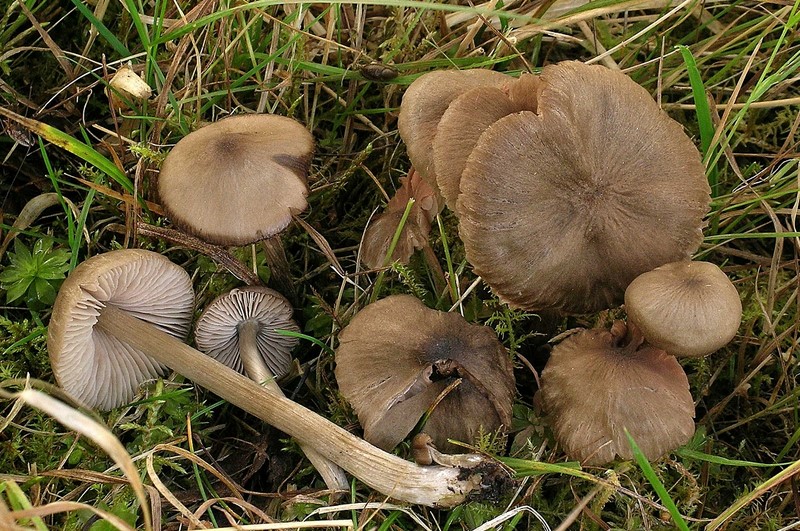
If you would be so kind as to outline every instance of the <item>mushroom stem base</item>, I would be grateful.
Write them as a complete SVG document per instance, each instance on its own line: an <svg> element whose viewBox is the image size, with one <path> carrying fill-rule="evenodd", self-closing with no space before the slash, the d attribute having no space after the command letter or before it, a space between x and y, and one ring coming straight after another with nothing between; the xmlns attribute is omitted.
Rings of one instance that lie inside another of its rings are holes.
<svg viewBox="0 0 800 531"><path fill-rule="evenodd" d="M98 326L147 354L163 364L210 390L222 398L276 427L340 466L367 485L385 495L400 501L434 507L449 508L471 499L484 499L495 496L511 486L511 481L502 466L487 458L479 459L474 467L420 466L378 449L310 410L284 397L278 396L233 370L148 324L112 306L107 306L98 318Z"/></svg>

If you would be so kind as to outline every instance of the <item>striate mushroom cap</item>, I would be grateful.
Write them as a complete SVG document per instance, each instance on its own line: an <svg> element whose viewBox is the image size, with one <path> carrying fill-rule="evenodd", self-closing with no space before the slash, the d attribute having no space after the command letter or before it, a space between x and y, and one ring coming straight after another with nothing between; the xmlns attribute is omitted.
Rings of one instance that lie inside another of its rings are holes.
<svg viewBox="0 0 800 531"><path fill-rule="evenodd" d="M165 211L174 224L186 232L216 245L244 245L276 235L289 224L293 215L307 209L307 175L314 148L313 138L303 125L290 118L266 114L251 114L230 117L198 129L180 140L170 152L163 164L158 183L158 192Z"/></svg>
<svg viewBox="0 0 800 531"><path fill-rule="evenodd" d="M616 455L626 459L633 458L624 430L628 430L647 458L651 461L689 441L694 432L694 407L686 375L677 360L663 351L647 344L620 346L626 327L619 321L611 332L599 329L584 330L564 340L555 347L541 375L541 393L542 405L550 418L556 439L570 457L589 464L602 464L612 461Z"/></svg>
<svg viewBox="0 0 800 531"><path fill-rule="evenodd" d="M131 401L140 383L164 374L165 368L147 355L103 331L95 328L98 316L105 306L112 305L183 341L188 334L193 313L194 295L190 277L183 269L157 253L139 249L122 249L94 256L77 266L60 287L48 329L48 348L54 374L59 385L70 394L91 407L107 410Z"/></svg>
<svg viewBox="0 0 800 531"><path fill-rule="evenodd" d="M469 157L461 179L457 210L467 258L499 298L512 306L533 310L555 309L568 313L592 312L621 303L626 286L638 275L668 262L689 258L702 241L703 218L710 204L710 192L698 151L679 124L667 116L645 90L623 74L598 65L588 66L573 61L545 67L539 78L538 113L523 111L502 118L486 128Z"/></svg>
<svg viewBox="0 0 800 531"><path fill-rule="evenodd" d="M408 154L413 166L431 186L437 187L432 146L439 121L452 101L460 95L475 87L484 86L501 87L513 78L505 74L485 69L472 70L450 70L429 72L418 77L407 89L403 96L398 119L398 126L400 135L406 145Z"/></svg>
<svg viewBox="0 0 800 531"><path fill-rule="evenodd" d="M629 321L638 327L647 342L676 356L700 357L714 352L732 340L739 328L742 314L742 304L737 290L722 270L712 263L697 261L683 261L664 265L636 277L625 291L625 307Z"/></svg>
<svg viewBox="0 0 800 531"><path fill-rule="evenodd" d="M369 305L360 311L339 336L340 345L336 351L336 376L340 391L353 407L364 429L364 439L381 448L390 450L406 437L443 391L460 377L461 382L438 403L426 423L424 429L442 451L451 451L457 447L447 442L447 438L472 442L482 429L487 432L503 427L510 428L513 397L515 392L513 371L509 356L491 328L468 323L460 315L429 309L411 295L394 295Z"/></svg>
<svg viewBox="0 0 800 531"><path fill-rule="evenodd" d="M238 372L244 373L244 369L240 349L239 329L248 321L257 323L256 343L258 352L274 378L278 379L287 374L291 366L291 352L298 342L297 338L279 334L276 330L300 331L298 326L292 318L293 309L289 301L279 293L269 288L257 286L250 286L236 289L218 297L208 305L196 324L195 339L198 349Z"/></svg>
<svg viewBox="0 0 800 531"><path fill-rule="evenodd" d="M530 74L524 74L518 79L509 79L504 86L481 86L473 88L456 97L447 108L438 124L433 144L433 156L436 180L448 208L455 211L460 188L461 177L468 158L482 134L492 123L510 114L524 110L536 112L539 86L538 77Z"/></svg>

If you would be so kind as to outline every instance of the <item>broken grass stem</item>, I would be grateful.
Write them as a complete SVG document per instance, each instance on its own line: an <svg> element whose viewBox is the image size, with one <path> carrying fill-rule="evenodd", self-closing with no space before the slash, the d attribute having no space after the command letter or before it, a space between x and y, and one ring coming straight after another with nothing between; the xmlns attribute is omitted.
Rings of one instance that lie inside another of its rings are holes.
<svg viewBox="0 0 800 531"><path fill-rule="evenodd" d="M419 466L375 447L308 409L284 397L277 396L253 381L150 325L109 305L99 314L98 326L233 404L281 430L335 463L370 487L391 498L414 504L446 508L460 504L470 497L496 486L491 480L507 481L507 475L497 463L488 459L482 460L479 465L472 468L456 468L437 466Z"/></svg>

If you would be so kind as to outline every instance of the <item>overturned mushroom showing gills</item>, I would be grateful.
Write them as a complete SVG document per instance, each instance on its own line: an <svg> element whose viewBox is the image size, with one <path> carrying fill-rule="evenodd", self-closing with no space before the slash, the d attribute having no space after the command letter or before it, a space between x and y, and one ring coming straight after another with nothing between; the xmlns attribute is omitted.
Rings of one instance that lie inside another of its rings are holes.
<svg viewBox="0 0 800 531"><path fill-rule="evenodd" d="M55 377L60 386L90 407L106 410L125 404L131 400L140 384L164 374L164 366L130 343L131 331L123 330L113 334L97 325L99 317L111 308L141 320L144 334L161 332L183 339L188 335L193 312L194 294L190 278L184 270L157 253L136 249L124 249L97 255L80 264L63 283L56 300L48 329L48 348Z"/></svg>
<svg viewBox="0 0 800 531"><path fill-rule="evenodd" d="M275 380L288 373L291 363L291 350L297 345L297 338L280 334L278 330L299 332L299 328L292 318L292 307L288 300L275 291L265 287L253 286L235 289L215 299L205 310L196 325L195 340L199 349L233 369L243 373L277 395L285 396ZM343 471L337 466L321 456L314 450L300 445L308 458L322 476L330 490L337 491L347 490L349 485Z"/></svg>
<svg viewBox="0 0 800 531"><path fill-rule="evenodd" d="M610 331L599 329L584 330L564 340L555 347L541 377L542 404L551 421L556 439L569 456L589 464L602 464L612 461L616 455L629 460L633 455L624 432L626 428L647 458L653 460L689 441L694 432L694 407L687 378L676 358L659 349L642 343L641 336L629 334L625 325L618 320Z"/></svg>
<svg viewBox="0 0 800 531"><path fill-rule="evenodd" d="M714 352L732 340L739 328L742 314L742 304L737 290L722 270L712 263L697 261L683 261L664 265L638 276L628 287L625 293L625 308L630 322L637 326L648 343L675 356L700 357Z"/></svg>
<svg viewBox="0 0 800 531"><path fill-rule="evenodd" d="M340 344L336 352L336 376L340 391L354 408L364 429L364 439L388 451L405 438L435 401L452 384L459 383L435 406L423 429L442 451L454 451L457 447L448 442L448 438L472 443L479 434L510 427L512 406L515 389L513 371L509 356L491 328L468 323L461 315L431 310L411 295L394 295L369 305L360 311L339 335Z"/></svg>
<svg viewBox="0 0 800 531"><path fill-rule="evenodd" d="M569 313L593 312L621 303L626 286L638 275L666 263L686 259L698 248L702 238L703 218L710 204L710 191L698 151L681 126L660 109L648 92L625 75L601 66L569 62L545 67L539 77L537 112L523 111L504 116L486 128L468 158L461 179L457 207L459 229L469 263L501 299L514 307L536 310L554 309Z"/></svg>
<svg viewBox="0 0 800 531"><path fill-rule="evenodd" d="M511 486L508 476L500 465L488 459L478 459L473 467L420 466L382 451L304 407L286 398L275 394L213 359L166 334L149 335L149 325L113 307L109 307L110 312L101 314L98 324L112 334L126 329L134 338L132 345L224 399L281 430L335 463L370 487L387 496L404 502L442 508L452 507L471 499L485 499L497 495Z"/></svg>
<svg viewBox="0 0 800 531"><path fill-rule="evenodd" d="M398 126L400 135L406 145L409 157L413 166L432 187L437 187L432 147L438 123L451 102L457 97L470 89L481 86L502 86L513 78L501 73L483 69L435 71L421 75L409 86L403 96L398 119Z"/></svg>

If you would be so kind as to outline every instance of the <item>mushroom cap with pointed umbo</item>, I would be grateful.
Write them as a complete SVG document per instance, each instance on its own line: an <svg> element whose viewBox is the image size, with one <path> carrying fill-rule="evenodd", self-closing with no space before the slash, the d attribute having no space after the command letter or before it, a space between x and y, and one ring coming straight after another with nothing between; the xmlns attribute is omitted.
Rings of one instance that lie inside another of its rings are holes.
<svg viewBox="0 0 800 531"><path fill-rule="evenodd" d="M158 181L159 196L164 208L172 222L186 232L216 245L244 245L268 238L280 232L290 223L293 215L307 209L307 175L314 148L313 138L303 125L287 117L265 114L250 114L229 117L196 130L179 141L165 159Z"/></svg>
<svg viewBox="0 0 800 531"><path fill-rule="evenodd" d="M340 345L336 351L336 378L341 392L354 408L364 429L364 439L381 448L390 449L405 438L445 389L460 378L461 382L438 403L425 424L424 431L432 437L437 447L445 451L455 448L447 438L472 442L481 431L489 432L502 427L509 429L515 388L511 360L491 328L469 323L459 314L431 310L411 295L394 295L368 305L357 314L339 336Z"/></svg>
<svg viewBox="0 0 800 531"><path fill-rule="evenodd" d="M137 349L95 327L99 316L105 306L112 305L177 338L185 339L190 329L194 302L194 293L190 277L183 269L157 253L139 249L121 249L94 256L78 265L62 284L55 302L48 330L48 349L54 374L59 385L69 393L89 406L107 410L122 405L131 400L140 384L163 374L165 370L163 366Z"/></svg>
<svg viewBox="0 0 800 531"><path fill-rule="evenodd" d="M536 113L523 111L499 119L484 131L470 155L462 175L457 206L459 229L468 260L499 298L515 307L536 310L554 309L569 313L591 312L621 303L626 286L638 275L662 264L688 258L701 243L703 219L710 205L710 191L698 151L681 126L662 111L647 91L623 74L598 65L588 66L573 61L545 67L540 76Z"/></svg>

